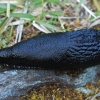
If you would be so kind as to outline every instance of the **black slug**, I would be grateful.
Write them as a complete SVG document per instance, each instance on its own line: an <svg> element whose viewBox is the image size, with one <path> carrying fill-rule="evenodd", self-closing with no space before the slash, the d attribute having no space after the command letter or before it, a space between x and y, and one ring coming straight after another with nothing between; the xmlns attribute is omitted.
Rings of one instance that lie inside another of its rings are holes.
<svg viewBox="0 0 100 100"><path fill-rule="evenodd" d="M53 33L40 35L25 41L23 41L11 47L3 49L0 50L0 63L3 64L13 65L22 66L26 66L38 68L39 67L43 69L73 69L84 68L94 66L100 64L100 31L91 29L81 29L83 30L71 31L73 32L57 33Z"/></svg>

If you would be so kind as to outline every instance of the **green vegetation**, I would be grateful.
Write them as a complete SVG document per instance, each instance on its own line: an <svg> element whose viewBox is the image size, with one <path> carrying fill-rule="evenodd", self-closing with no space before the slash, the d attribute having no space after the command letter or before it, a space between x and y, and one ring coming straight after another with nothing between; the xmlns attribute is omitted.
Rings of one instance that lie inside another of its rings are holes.
<svg viewBox="0 0 100 100"><path fill-rule="evenodd" d="M55 32L70 31L76 29L81 29L82 27L84 28L85 26L81 24L82 18L81 19L79 14L77 17L76 13L79 13L81 9L79 8L82 8L86 11L81 13L88 13L88 15L91 15L90 20L90 22L96 18L96 17L100 16L100 5L99 7L100 2L97 0L91 0L95 2L93 3L97 9L98 10L93 13L91 9L88 9L88 6L86 6L86 1L84 5L84 0L80 0L78 3L79 0L73 1L75 0L69 1L71 0L27 0L29 1L23 0L14 0L17 2L12 1L8 3L0 3L0 38L2 41L2 35L7 33L7 35L13 25L12 33L16 33L15 30L16 29L18 25L24 25L31 24L39 30L45 33L51 32ZM7 41L10 39L6 39L9 37L5 37L5 40L6 41L4 45L6 44L6 45L9 44L10 41ZM20 23L20 20L23 19L22 23ZM83 14L83 17L88 16ZM81 5L83 4L85 7L85 8ZM1 42L0 44L3 44L1 40L0 42ZM35 23L35 24L33 23L34 21ZM85 23L88 24L88 23L89 22ZM6 46L2 46L4 47ZM87 25L86 26L87 28Z"/></svg>

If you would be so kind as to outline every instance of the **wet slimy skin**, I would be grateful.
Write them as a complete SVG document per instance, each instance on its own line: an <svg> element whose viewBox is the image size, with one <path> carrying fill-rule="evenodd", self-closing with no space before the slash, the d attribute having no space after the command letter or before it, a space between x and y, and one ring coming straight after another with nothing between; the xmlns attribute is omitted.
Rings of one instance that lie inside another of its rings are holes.
<svg viewBox="0 0 100 100"><path fill-rule="evenodd" d="M37 36L25 41L18 43L11 47L3 49L0 50L0 63L3 64L22 66L28 66L37 68L39 67L43 69L63 69L61 70L68 69L73 69L84 68L94 66L100 64L100 31L95 30L91 29L81 29L83 30L71 31L73 32L57 33L53 33L45 34Z"/></svg>

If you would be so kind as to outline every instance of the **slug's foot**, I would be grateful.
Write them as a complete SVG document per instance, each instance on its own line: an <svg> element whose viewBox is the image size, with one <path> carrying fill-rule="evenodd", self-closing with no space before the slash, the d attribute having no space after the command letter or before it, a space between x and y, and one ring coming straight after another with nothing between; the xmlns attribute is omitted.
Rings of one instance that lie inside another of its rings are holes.
<svg viewBox="0 0 100 100"><path fill-rule="evenodd" d="M5 64L0 64L0 72L4 72L5 71L10 70L10 69L9 65Z"/></svg>
<svg viewBox="0 0 100 100"><path fill-rule="evenodd" d="M14 65L3 64L0 71L11 70L15 69L13 70L17 69L15 70L26 70L30 69L37 70L50 70L50 69L43 68L39 67L25 66L21 66L20 64L20 66ZM53 69L52 70L55 70L55 73L58 77L60 75L67 74L72 77L77 77L80 73L84 71L84 68L80 68L80 69L75 70L77 69L73 70L63 70L57 69L59 70Z"/></svg>
<svg viewBox="0 0 100 100"><path fill-rule="evenodd" d="M4 68L8 70L13 70L14 69L19 70L32 69L38 69L36 70L40 69L42 70L42 68L40 67L35 67L25 66L19 65L21 66L13 65L3 64L2 66L3 70Z"/></svg>

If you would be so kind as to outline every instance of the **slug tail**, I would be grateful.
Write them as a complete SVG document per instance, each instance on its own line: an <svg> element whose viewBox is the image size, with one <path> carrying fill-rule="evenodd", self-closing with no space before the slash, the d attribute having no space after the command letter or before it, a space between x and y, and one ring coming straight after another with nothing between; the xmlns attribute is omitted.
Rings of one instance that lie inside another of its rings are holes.
<svg viewBox="0 0 100 100"><path fill-rule="evenodd" d="M8 61L11 56L11 52L12 52L11 48L3 48L5 49L1 49L0 52L0 62L1 64L5 64L9 62Z"/></svg>

